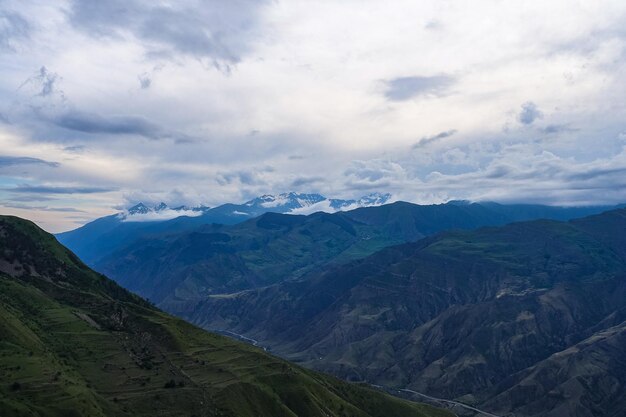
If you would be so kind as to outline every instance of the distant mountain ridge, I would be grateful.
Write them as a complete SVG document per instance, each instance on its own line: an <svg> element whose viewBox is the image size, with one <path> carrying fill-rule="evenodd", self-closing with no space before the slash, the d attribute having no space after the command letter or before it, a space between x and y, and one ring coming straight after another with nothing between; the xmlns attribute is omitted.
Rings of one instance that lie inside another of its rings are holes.
<svg viewBox="0 0 626 417"><path fill-rule="evenodd" d="M219 208L227 207L232 210L231 214L242 216L255 216L269 211L273 212L301 214L301 210L313 207L319 211L327 211L331 212L362 207L376 206L388 203L391 199L391 194L372 193L357 199L340 199L328 198L320 194L309 194L291 192L275 195L266 194L247 201L242 204L226 204L216 207L217 211L227 212ZM117 214L124 221L151 221L168 220L172 218L183 216L196 216L213 210L207 206L197 206L193 207L184 205L171 208L164 201L152 207L141 202ZM168 216L153 216L142 219L143 215L154 214L167 212Z"/></svg>
<svg viewBox="0 0 626 417"><path fill-rule="evenodd" d="M256 288L298 278L314 269L326 265L339 264L362 258L388 246L413 241L448 229L474 229L482 226L507 224L511 222L539 218L568 219L595 212L600 208L577 209L526 205L501 205L493 203L452 202L447 204L425 206L402 202L335 213L318 212L307 216L267 212L258 217L233 225L204 224L178 232L145 235L128 244L120 246L91 264L95 269L106 274L128 289L148 298L166 310L180 314L194 308L195 303L210 295L223 294Z"/></svg>
<svg viewBox="0 0 626 417"><path fill-rule="evenodd" d="M131 243L141 237L167 233L176 233L206 224L236 224L268 212L302 214L308 214L315 211L327 211L332 212L363 207L377 206L388 202L391 198L390 194L373 193L355 200L330 199L318 194L302 194L291 192L277 195L264 195L240 204L227 203L213 208L202 206L194 207L182 206L170 208L164 201L152 207L143 203L139 203L119 213L99 218L76 229L56 235L60 242L71 249L85 262L90 265L108 255L113 251Z"/></svg>

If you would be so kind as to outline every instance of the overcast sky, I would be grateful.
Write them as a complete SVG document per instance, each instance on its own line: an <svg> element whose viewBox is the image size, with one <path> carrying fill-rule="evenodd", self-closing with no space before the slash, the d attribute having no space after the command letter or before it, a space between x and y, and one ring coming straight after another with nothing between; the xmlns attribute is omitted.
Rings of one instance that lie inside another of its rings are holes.
<svg viewBox="0 0 626 417"><path fill-rule="evenodd" d="M330 197L357 197L375 191L392 193L395 198L424 204L459 199L577 205L626 203L626 5L625 1L440 1L306 1L284 0L165 1L114 0L58 1L0 1L0 212L31 218L50 231L66 230L139 201L212 206L224 202L241 202L256 195L289 191L319 192Z"/></svg>

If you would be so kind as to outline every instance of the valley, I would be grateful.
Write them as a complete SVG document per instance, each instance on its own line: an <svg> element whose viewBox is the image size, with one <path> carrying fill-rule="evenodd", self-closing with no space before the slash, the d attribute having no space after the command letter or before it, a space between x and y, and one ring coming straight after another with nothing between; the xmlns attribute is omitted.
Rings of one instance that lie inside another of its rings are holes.
<svg viewBox="0 0 626 417"><path fill-rule="evenodd" d="M558 221L605 209L571 209L455 203L437 206L416 206L404 202L331 214L318 212L309 216L266 213L255 219L232 225L203 225L186 232L147 236L105 258L95 266L133 291L150 299L167 311L204 328L234 337L304 366L332 374L346 380L383 386L392 392L401 390L439 399L434 405L451 406L455 401L500 416L562 416L566 408L571 415L585 416L622 410L625 404L619 399L626 386L621 374L623 349L616 347L626 318L626 255L621 231L626 230L624 208L567 221ZM564 365L557 378L538 377L562 357L574 358L581 346L600 355L601 363L591 363L585 354L580 365ZM607 390L595 391L592 406L588 384L600 377L606 379ZM559 219L509 223L510 219L545 215Z"/></svg>

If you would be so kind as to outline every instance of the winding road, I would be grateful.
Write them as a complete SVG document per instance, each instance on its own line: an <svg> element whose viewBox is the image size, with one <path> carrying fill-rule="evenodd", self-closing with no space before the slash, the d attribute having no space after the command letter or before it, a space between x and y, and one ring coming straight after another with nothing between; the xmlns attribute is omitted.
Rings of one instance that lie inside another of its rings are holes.
<svg viewBox="0 0 626 417"><path fill-rule="evenodd" d="M419 392L408 389L400 389L399 392L406 392L420 396L431 400L437 402L445 403L464 408L478 413L490 417L501 417L485 411L484 411L463 403L452 400L433 397Z"/></svg>
<svg viewBox="0 0 626 417"><path fill-rule="evenodd" d="M269 350L265 347L260 345L259 341L256 340L243 335L231 331L223 330L215 330L216 332L231 336L237 339L248 343L256 347L262 348L263 350L267 352Z"/></svg>
<svg viewBox="0 0 626 417"><path fill-rule="evenodd" d="M452 400L434 397L409 389L396 389L370 383L371 386L391 393L395 392L399 393L403 392L413 394L427 399L432 401L451 405L461 407L488 417L501 417L494 414L487 412L466 404ZM263 350L267 352L267 348L262 346L259 341L231 331L223 330L213 330L218 332L248 343L256 347L262 348Z"/></svg>

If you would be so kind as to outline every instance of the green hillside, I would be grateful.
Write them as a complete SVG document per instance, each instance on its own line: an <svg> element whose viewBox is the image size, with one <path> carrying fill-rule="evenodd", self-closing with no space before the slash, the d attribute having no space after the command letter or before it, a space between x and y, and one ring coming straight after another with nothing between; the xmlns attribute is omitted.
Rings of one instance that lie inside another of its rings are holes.
<svg viewBox="0 0 626 417"><path fill-rule="evenodd" d="M17 218L2 216L0 222L0 416L96 417L101 416L314 416L450 416L448 412L394 398L365 387L349 384L315 372L305 370L264 353L258 349L204 331L159 311L106 278L90 270L51 236L29 222Z"/></svg>

